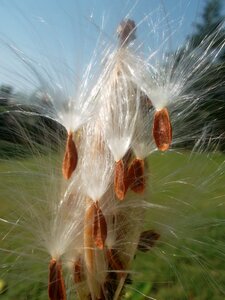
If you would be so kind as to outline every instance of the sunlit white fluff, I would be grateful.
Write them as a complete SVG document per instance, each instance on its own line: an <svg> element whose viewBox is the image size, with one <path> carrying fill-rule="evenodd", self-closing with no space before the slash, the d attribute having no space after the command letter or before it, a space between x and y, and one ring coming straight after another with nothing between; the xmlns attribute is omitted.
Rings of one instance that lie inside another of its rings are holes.
<svg viewBox="0 0 225 300"><path fill-rule="evenodd" d="M130 146L132 140L136 122L140 99L140 94L141 92L135 80L137 71L138 61L133 53L127 48L122 47L110 55L106 64L104 72L105 72L105 78L102 83L103 87L100 94L101 100L101 108L100 113L101 123L107 143L113 155L115 161L119 161L126 153Z"/></svg>
<svg viewBox="0 0 225 300"><path fill-rule="evenodd" d="M98 95L99 86L94 86L93 89L89 87L93 85L90 83L97 80L91 76L93 75L90 72L91 67L90 65L81 79L80 83L77 87L76 94L69 97L65 99L62 94L58 94L58 90L51 95L51 93L46 95L51 103L52 106L49 111L49 116L51 117L61 124L69 131L75 131L79 129L83 125L89 121L93 116L97 114L99 107L98 99L97 95Z"/></svg>
<svg viewBox="0 0 225 300"><path fill-rule="evenodd" d="M17 58L26 70L27 74L18 74L27 82L31 81L31 84L37 85L35 94L30 95L35 98L36 102L31 103L38 114L54 120L63 126L68 132L72 131L73 132L77 131L80 127L89 121L92 117L98 113L99 105L97 95L98 95L100 86L96 82L98 79L98 75L95 64L95 54L80 76L68 69L66 84L64 87L64 82L61 82L61 76L56 72L61 72L61 70L57 70L53 65L50 70L47 70L45 65L38 63L34 60L26 55L21 49L8 42L4 42L6 46L11 51L13 59ZM72 80L73 89L67 87ZM25 77L30 75L30 78Z"/></svg>
<svg viewBox="0 0 225 300"><path fill-rule="evenodd" d="M212 65L216 62L218 56L224 47L224 41L217 48L213 48L212 46L223 28L223 24L210 35L205 37L197 47L193 47L191 41L188 41L184 47L181 47L173 53L166 53L167 49L164 51L155 52L154 55L150 55L147 61L148 67L148 71L143 78L142 85L141 84L143 90L150 98L156 110L159 110L167 106L179 105L179 102L187 101L190 105L201 99L214 90L217 86L212 85L206 89L199 90L197 94L193 90L194 85L208 74Z"/></svg>
<svg viewBox="0 0 225 300"><path fill-rule="evenodd" d="M85 127L83 131L83 139L81 147L82 149L82 160L80 168L81 184L82 189L83 193L89 197L94 200L100 200L109 187L112 181L113 169L113 160L112 155L106 143L105 138L103 134L103 130L101 127L98 119L88 123Z"/></svg>
<svg viewBox="0 0 225 300"><path fill-rule="evenodd" d="M28 225L27 230L32 230L35 239L38 246L40 247L54 259L60 259L68 250L71 245L75 240L78 249L82 247L82 242L79 236L81 233L83 228L81 219L84 208L84 199L82 195L76 194L69 194L65 193L66 186L60 185L60 181L50 177L47 181L48 186L43 186L43 191L47 190L51 187L51 195L48 195L49 192L44 192L42 198L36 200L35 204L35 198L30 200L24 213L26 214L28 223L30 217L32 220L32 226L30 229Z"/></svg>
<svg viewBox="0 0 225 300"><path fill-rule="evenodd" d="M137 158L143 159L149 156L152 152L156 150L152 135L153 110L150 100L145 96L146 97L141 97L139 110L137 119L137 123L135 128L135 132L133 138L133 140L131 146L134 153Z"/></svg>

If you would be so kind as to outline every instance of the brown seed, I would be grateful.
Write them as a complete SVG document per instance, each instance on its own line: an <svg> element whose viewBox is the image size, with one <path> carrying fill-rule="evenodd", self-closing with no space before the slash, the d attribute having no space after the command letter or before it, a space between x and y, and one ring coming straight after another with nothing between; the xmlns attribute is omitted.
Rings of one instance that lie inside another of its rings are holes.
<svg viewBox="0 0 225 300"><path fill-rule="evenodd" d="M123 158L124 168L125 172L129 171L128 170L128 167L129 165L132 161L134 156L132 151L133 150L129 149L126 154L125 154Z"/></svg>
<svg viewBox="0 0 225 300"><path fill-rule="evenodd" d="M49 274L48 291L48 295L50 300L66 300L66 294L65 285L62 273L62 269L61 262L54 259L52 259L50 260L49 269Z"/></svg>
<svg viewBox="0 0 225 300"><path fill-rule="evenodd" d="M105 244L105 241L107 237L107 224L104 216L99 206L99 205L97 200L95 207L94 221L93 228L93 237L95 244L99 249L103 249Z"/></svg>
<svg viewBox="0 0 225 300"><path fill-rule="evenodd" d="M127 190L128 187L126 167L125 166L123 160L119 160L115 165L114 178L114 190L116 195L119 200L123 200L125 197Z"/></svg>
<svg viewBox="0 0 225 300"><path fill-rule="evenodd" d="M136 158L132 161L132 162L129 168L128 173L128 179L129 185L132 191L139 194L143 193L145 189L145 185L144 166L144 160Z"/></svg>
<svg viewBox="0 0 225 300"><path fill-rule="evenodd" d="M93 232L93 225L95 213L95 205L93 202L87 209L85 213L84 224L84 254L86 267L89 272L93 274L94 270L94 251Z"/></svg>
<svg viewBox="0 0 225 300"><path fill-rule="evenodd" d="M63 175L65 179L69 179L76 168L78 159L78 155L76 146L73 140L73 136L72 132L69 132L68 134L66 146L63 163L62 169Z"/></svg>
<svg viewBox="0 0 225 300"><path fill-rule="evenodd" d="M141 252L146 252L150 250L155 244L158 239L160 238L160 234L157 233L153 230L149 230L141 233L139 240L138 246L138 250L143 251Z"/></svg>
<svg viewBox="0 0 225 300"><path fill-rule="evenodd" d="M83 281L83 269L82 260L79 258L78 260L74 262L74 281L75 283L79 283Z"/></svg>
<svg viewBox="0 0 225 300"><path fill-rule="evenodd" d="M118 272L119 277L123 277L124 275L124 271L123 273L124 268L122 263L119 258L119 256L117 250L113 249L108 249L107 252L107 256L109 265L111 269L111 270L120 271L122 272Z"/></svg>
<svg viewBox="0 0 225 300"><path fill-rule="evenodd" d="M136 32L136 26L134 21L130 19L125 20L121 21L117 30L119 41L122 46L129 44L131 41L135 40L136 36L135 34Z"/></svg>
<svg viewBox="0 0 225 300"><path fill-rule="evenodd" d="M144 111L148 110L148 111L153 108L153 107L152 103L150 99L146 94L142 93L141 93L140 97L140 101L141 109Z"/></svg>
<svg viewBox="0 0 225 300"><path fill-rule="evenodd" d="M161 110L156 112L154 116L153 127L153 135L156 145L157 146L159 150L164 151L168 150L169 146L171 145L172 139L172 129L169 114L167 109L165 108L164 108Z"/></svg>

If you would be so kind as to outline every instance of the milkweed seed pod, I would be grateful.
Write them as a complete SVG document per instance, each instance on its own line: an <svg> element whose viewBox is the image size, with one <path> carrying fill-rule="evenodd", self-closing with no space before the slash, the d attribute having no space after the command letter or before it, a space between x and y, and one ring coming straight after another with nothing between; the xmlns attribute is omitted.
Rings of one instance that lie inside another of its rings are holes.
<svg viewBox="0 0 225 300"><path fill-rule="evenodd" d="M87 22L100 33L91 61L83 67L81 76L72 70L70 76L65 76L73 66L58 68L61 62L51 64L38 63L36 59L31 59L9 42L7 46L27 70L19 76L39 88L35 96L41 101L32 112L18 106L14 112L7 110L0 114L7 115L7 124L15 126L17 137L20 131L22 138L31 149L33 156L18 160L13 158L1 164L0 183L3 188L2 198L12 201L13 209L7 218L0 216L0 223L2 231L0 253L4 255L0 267L6 277L15 266L14 283L18 281L17 269L24 272L24 278L45 287L41 299L58 300L74 299L85 300L104 300L135 299L136 293L142 298L159 299L176 299L205 297L205 284L199 285L200 293L193 287L189 289L190 278L195 277L182 275L191 268L191 275L196 275L195 282L202 282L195 272L195 265L201 266L200 277L216 288L215 298L225 294L222 290L223 274L220 269L224 258L225 249L222 233L220 238L214 230L224 224L224 214L222 209L224 202L224 159L220 155L205 153L205 148L217 143L221 139L213 134L211 124L195 127L203 116L201 102L219 87L219 83L209 85L206 90L200 83L203 78L208 82L212 65L217 70L217 56L224 48L224 41L219 43L217 50L213 47L216 37L223 31L217 27L217 33L206 37L196 49L188 45L170 54L166 47L170 26L161 34L163 40L156 49L152 49L153 40L165 19L160 18L157 25L154 20L156 12L148 14L137 24L131 17L131 12L120 23L114 38L105 34L104 28L95 23L92 13ZM92 29L88 34L88 46L95 37ZM33 300L32 288L28 288L25 297ZM148 29L142 33L144 39L139 41L139 33L145 25ZM176 282L180 284L177 290L173 289ZM9 133L13 131L9 125Z"/></svg>

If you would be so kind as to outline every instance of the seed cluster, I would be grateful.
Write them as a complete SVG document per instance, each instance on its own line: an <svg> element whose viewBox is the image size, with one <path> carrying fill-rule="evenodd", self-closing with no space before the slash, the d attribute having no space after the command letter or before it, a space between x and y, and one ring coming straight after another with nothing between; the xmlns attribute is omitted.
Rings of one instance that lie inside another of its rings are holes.
<svg viewBox="0 0 225 300"><path fill-rule="evenodd" d="M137 249L145 252L153 246L159 235L152 230L142 233L140 223L133 229L132 215L137 218L144 213L140 208L122 208L123 203L129 202L129 193L143 195L146 187L145 155L141 154L133 145L136 128L140 125L145 137L142 148L147 149L152 139L159 150L163 151L168 150L172 142L172 129L169 114L166 107L155 111L153 121L150 117L154 107L151 100L135 78L141 78L143 70L140 70L140 76L133 76L134 72L139 72L136 66L140 66L141 60L131 51L130 46L135 39L136 26L133 20L123 20L118 29L119 47L113 55L109 58L103 71L101 88L97 94L100 108L95 117L79 130L79 140L75 131L68 128L68 133L62 169L63 177L70 182L70 186L74 193L84 195L85 201L83 219L80 231L82 235L81 240L83 251L78 251L72 260L72 269L73 279L78 297L83 300L88 299L96 300L111 299L119 299L122 294L123 287L128 279L130 265ZM57 258L51 257L49 269L49 300L66 300L65 286L62 273L61 257ZM128 241L131 249L126 249ZM152 132L148 129L152 126Z"/></svg>

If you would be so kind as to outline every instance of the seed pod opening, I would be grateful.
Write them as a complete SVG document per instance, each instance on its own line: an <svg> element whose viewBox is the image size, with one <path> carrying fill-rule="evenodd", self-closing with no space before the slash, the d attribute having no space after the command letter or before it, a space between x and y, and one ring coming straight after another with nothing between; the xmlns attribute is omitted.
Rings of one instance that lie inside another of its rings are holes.
<svg viewBox="0 0 225 300"><path fill-rule="evenodd" d="M65 285L62 273L62 269L61 262L54 259L51 259L50 261L49 268L49 272L48 291L48 295L50 300L66 300L66 294Z"/></svg>
<svg viewBox="0 0 225 300"><path fill-rule="evenodd" d="M164 108L159 111L156 112L154 116L153 127L153 135L156 145L157 146L159 150L164 151L168 150L169 146L170 147L172 140L172 128L169 115L167 108Z"/></svg>
<svg viewBox="0 0 225 300"><path fill-rule="evenodd" d="M71 131L68 135L67 140L65 152L63 161L62 170L63 175L65 179L69 179L76 168L78 159L78 155L76 146L73 140L73 135Z"/></svg>
<svg viewBox="0 0 225 300"><path fill-rule="evenodd" d="M143 193L145 189L145 185L144 166L144 160L136 158L132 161L132 162L129 168L128 173L128 179L129 185L132 191L139 194Z"/></svg>
<svg viewBox="0 0 225 300"><path fill-rule="evenodd" d="M114 178L114 190L116 195L119 200L123 200L125 197L127 190L128 187L127 182L127 175L126 168L124 164L123 160L119 160L115 165Z"/></svg>
<svg viewBox="0 0 225 300"><path fill-rule="evenodd" d="M95 244L99 249L103 249L105 244L105 241L107 237L107 224L104 216L102 211L99 206L99 204L100 203L96 202L94 219L93 230L93 237Z"/></svg>

